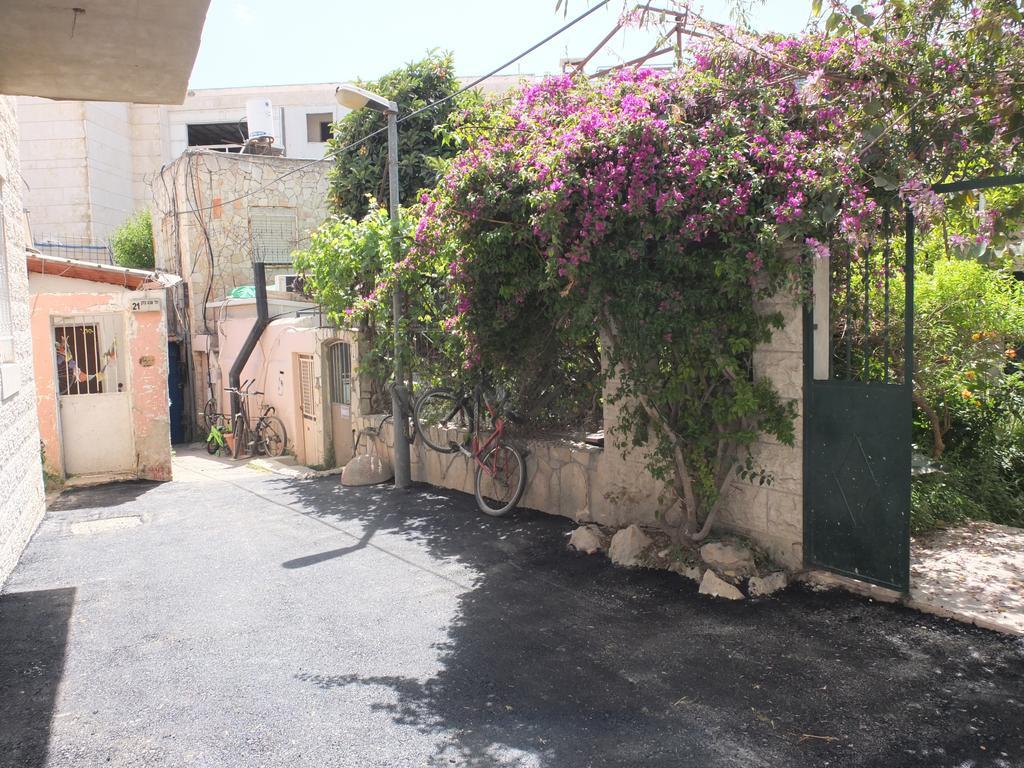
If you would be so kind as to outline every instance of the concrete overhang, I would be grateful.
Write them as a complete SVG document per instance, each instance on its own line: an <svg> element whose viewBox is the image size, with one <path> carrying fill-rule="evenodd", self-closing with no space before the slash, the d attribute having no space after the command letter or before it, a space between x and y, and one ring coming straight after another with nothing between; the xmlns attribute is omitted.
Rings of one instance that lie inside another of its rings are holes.
<svg viewBox="0 0 1024 768"><path fill-rule="evenodd" d="M0 5L0 94L36 96L57 99L134 102L138 103L179 104L183 102L210 0L70 0L66 5L44 0L1 0Z"/></svg>

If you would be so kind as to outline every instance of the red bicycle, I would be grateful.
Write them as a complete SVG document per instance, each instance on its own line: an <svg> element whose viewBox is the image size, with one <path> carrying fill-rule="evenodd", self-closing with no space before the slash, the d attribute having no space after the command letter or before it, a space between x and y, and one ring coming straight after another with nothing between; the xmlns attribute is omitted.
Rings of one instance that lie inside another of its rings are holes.
<svg viewBox="0 0 1024 768"><path fill-rule="evenodd" d="M500 413L501 399L492 400L487 396L479 385L471 394L438 387L427 391L416 399L413 411L414 428L428 447L443 453L461 452L476 463L475 496L480 511L492 516L503 516L516 507L526 487L526 464L523 454L504 439L507 423L517 421L513 413ZM462 442L452 440L453 432Z"/></svg>

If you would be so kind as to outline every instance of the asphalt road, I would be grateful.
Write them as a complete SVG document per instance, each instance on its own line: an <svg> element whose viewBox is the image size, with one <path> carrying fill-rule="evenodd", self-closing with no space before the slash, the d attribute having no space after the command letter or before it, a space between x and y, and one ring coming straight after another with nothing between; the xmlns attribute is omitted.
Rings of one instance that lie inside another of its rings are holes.
<svg viewBox="0 0 1024 768"><path fill-rule="evenodd" d="M437 490L342 489L335 478L299 482L185 456L172 483L116 485L66 492L50 512L0 597L0 767L379 766L651 767L918 766L961 768L1024 766L1024 645L1021 641L837 593L790 590L779 597L733 603L697 596L695 585L672 574L612 568L605 559L566 552L567 521L526 511L500 521L479 516L470 497Z"/></svg>

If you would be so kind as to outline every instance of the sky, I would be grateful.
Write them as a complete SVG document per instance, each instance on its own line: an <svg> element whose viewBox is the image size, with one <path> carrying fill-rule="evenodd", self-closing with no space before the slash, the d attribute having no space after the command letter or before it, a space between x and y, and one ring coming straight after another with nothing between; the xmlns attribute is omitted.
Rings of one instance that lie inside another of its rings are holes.
<svg viewBox="0 0 1024 768"><path fill-rule="evenodd" d="M556 11L554 0L289 0L212 0L190 82L190 89L371 80L435 49L454 53L457 75L478 76L508 61L595 4L597 0L570 0L568 18ZM587 55L612 28L625 7L625 0L612 0L609 4L507 70L506 74L544 74L558 71L561 57ZM755 28L792 33L804 27L808 17L811 0L767 0L753 11ZM606 67L635 57L649 50L651 32L633 29L619 34L594 63ZM707 0L693 5L707 18L729 22L729 0Z"/></svg>

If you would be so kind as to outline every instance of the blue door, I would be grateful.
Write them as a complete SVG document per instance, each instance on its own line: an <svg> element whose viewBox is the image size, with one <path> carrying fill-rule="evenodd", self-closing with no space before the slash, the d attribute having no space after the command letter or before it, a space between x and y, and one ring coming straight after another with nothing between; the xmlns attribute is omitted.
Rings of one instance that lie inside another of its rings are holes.
<svg viewBox="0 0 1024 768"><path fill-rule="evenodd" d="M170 421L171 443L176 444L186 442L186 433L184 421L184 389L186 376L184 375L181 357L181 346L176 342L170 342L168 346L169 369L168 378L168 388L170 400Z"/></svg>

